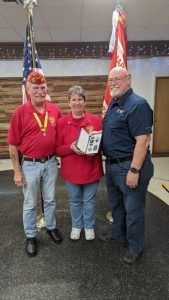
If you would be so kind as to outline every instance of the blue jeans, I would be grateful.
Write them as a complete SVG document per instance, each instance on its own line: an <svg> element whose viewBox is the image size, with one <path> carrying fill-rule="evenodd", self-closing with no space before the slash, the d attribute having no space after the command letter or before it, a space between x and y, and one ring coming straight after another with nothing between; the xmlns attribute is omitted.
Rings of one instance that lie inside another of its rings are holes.
<svg viewBox="0 0 169 300"><path fill-rule="evenodd" d="M112 212L113 220L111 231L111 238L119 240L128 240L129 250L132 254L138 254L142 251L144 247L145 231L145 218L146 196L148 186L150 179L153 175L154 168L149 155L147 156L141 169L139 177L139 182L137 188L133 189L129 188L126 184L126 177L132 161L126 161L121 163L111 164L106 163L106 184L108 192L108 197L112 208Z"/></svg>
<svg viewBox="0 0 169 300"><path fill-rule="evenodd" d="M58 170L57 163L54 156L52 158L44 163L24 161L22 167L23 172L25 177L26 183L23 188L24 197L23 212L23 221L24 229L25 233L28 238L36 236L37 232L37 203L38 195L41 188L44 204L44 212L45 220L47 225L47 229L51 230L56 227L56 219L55 215L56 207L55 193L56 189L56 182Z"/></svg>
<svg viewBox="0 0 169 300"><path fill-rule="evenodd" d="M97 189L99 181L94 182L86 184L75 184L68 181L65 181L69 196L69 202L70 210L72 221L72 227L78 228L80 229L82 228L89 229L93 228L95 221L96 196Z"/></svg>

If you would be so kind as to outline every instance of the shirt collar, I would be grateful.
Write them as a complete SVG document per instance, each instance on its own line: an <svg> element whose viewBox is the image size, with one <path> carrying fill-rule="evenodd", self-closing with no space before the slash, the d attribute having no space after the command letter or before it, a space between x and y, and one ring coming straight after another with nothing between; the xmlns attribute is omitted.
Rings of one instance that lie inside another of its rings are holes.
<svg viewBox="0 0 169 300"><path fill-rule="evenodd" d="M32 104L30 100L25 103L25 104L27 108L28 113L32 113L31 114L36 111ZM48 101L45 101L45 103L44 114L47 110L48 112L51 111L50 105L49 105Z"/></svg>
<svg viewBox="0 0 169 300"><path fill-rule="evenodd" d="M132 92L133 94L133 90L131 87L127 92L116 100L114 99L112 99L111 105L112 107L116 105L120 105L119 106L123 105L127 98Z"/></svg>
<svg viewBox="0 0 169 300"><path fill-rule="evenodd" d="M67 119L69 124L78 125L79 125L78 119L79 120L81 120L81 124L80 125L81 127L91 123L91 121L89 117L87 112L85 112L85 116L83 118L79 119L78 118L76 123L76 118L75 120L72 116L72 113L71 112L67 114Z"/></svg>

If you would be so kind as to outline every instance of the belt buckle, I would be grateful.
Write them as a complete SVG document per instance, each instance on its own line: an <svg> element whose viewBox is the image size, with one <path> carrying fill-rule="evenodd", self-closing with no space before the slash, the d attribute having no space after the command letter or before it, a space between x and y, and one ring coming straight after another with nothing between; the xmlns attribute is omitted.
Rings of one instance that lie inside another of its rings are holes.
<svg viewBox="0 0 169 300"><path fill-rule="evenodd" d="M41 158L40 161L41 163L45 163L46 162L46 158L44 157L45 158Z"/></svg>

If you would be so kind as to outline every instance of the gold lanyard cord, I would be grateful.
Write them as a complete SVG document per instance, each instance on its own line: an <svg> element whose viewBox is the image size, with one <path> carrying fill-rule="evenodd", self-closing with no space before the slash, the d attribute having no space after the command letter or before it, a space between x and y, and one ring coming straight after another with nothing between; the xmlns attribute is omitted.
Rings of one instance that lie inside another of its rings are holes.
<svg viewBox="0 0 169 300"><path fill-rule="evenodd" d="M41 121L38 116L36 112L33 113L33 114L38 124L41 131L44 132L46 131L48 122L48 112L45 113L44 125L42 125Z"/></svg>

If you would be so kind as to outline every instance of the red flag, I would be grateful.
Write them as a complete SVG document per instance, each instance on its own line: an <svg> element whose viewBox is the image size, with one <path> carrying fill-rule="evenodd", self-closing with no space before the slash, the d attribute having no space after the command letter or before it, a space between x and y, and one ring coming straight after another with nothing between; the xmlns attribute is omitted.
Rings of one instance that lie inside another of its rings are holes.
<svg viewBox="0 0 169 300"><path fill-rule="evenodd" d="M120 11L115 10L113 13L112 20L112 34L110 39L109 48L109 55L111 59L110 70L115 67L117 66L121 66L122 67L127 68L127 44L126 23L126 18L124 10L122 8L118 10ZM103 104L103 108L106 110L112 98L110 94L109 86L107 81L107 83L104 100Z"/></svg>

